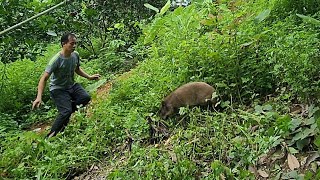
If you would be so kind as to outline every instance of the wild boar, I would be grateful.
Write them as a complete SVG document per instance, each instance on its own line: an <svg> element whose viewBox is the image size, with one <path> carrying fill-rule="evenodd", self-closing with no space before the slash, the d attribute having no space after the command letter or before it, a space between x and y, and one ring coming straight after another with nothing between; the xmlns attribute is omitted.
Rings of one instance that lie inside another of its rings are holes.
<svg viewBox="0 0 320 180"><path fill-rule="evenodd" d="M174 91L166 97L164 99L161 104L160 112L160 116L162 119L166 119L170 116L177 112L177 111L180 107L191 106L195 106L197 105L204 106L209 104L213 102L211 102L212 95L215 90L214 88L206 83L202 82L192 82L181 86Z"/></svg>

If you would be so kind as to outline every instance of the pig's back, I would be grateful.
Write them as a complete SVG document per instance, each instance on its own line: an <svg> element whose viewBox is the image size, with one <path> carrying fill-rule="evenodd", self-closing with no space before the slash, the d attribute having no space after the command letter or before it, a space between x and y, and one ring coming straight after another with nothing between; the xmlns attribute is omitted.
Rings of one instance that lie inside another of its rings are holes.
<svg viewBox="0 0 320 180"><path fill-rule="evenodd" d="M205 103L206 98L207 99L211 99L212 93L214 92L214 88L206 83L202 82L193 82L183 85L176 90L174 92L175 96L180 99L178 100L185 105L197 105Z"/></svg>

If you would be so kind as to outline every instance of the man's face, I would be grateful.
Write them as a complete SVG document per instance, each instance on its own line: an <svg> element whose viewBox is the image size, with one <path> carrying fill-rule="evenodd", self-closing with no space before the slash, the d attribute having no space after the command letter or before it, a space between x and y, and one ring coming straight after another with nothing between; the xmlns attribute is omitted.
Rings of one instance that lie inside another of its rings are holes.
<svg viewBox="0 0 320 180"><path fill-rule="evenodd" d="M63 47L66 51L71 52L73 52L75 50L77 41L76 42L76 38L72 36L69 36L68 41L67 43L63 45Z"/></svg>

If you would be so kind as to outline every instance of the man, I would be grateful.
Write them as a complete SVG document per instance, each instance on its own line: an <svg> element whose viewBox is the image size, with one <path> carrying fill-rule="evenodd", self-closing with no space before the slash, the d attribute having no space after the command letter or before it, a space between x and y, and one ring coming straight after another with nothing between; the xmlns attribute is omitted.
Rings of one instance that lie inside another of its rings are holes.
<svg viewBox="0 0 320 180"><path fill-rule="evenodd" d="M55 55L50 61L46 68L44 73L40 79L38 86L38 93L36 98L32 105L32 109L39 107L42 101L42 96L46 83L50 76L50 94L56 105L59 113L47 137L55 136L58 132L62 132L68 123L70 118L71 114L76 111L78 105L86 105L92 99L89 95L83 88L81 85L74 82L74 72L81 76L90 80L97 80L100 78L100 74L89 75L81 69L80 65L79 54L75 50L77 42L75 34L69 33L65 33L61 38L61 44L62 48L60 52Z"/></svg>

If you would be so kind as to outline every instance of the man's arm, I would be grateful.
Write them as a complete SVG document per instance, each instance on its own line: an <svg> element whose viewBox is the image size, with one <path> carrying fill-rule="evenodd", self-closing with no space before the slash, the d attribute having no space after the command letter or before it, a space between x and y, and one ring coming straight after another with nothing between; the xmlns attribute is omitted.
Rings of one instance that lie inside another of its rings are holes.
<svg viewBox="0 0 320 180"><path fill-rule="evenodd" d="M38 85L38 93L36 98L34 102L33 101L32 109L36 108L34 107L39 107L42 101L42 95L44 91L44 89L46 85L47 80L49 79L50 75L48 72L44 72L44 73L40 79Z"/></svg>
<svg viewBox="0 0 320 180"><path fill-rule="evenodd" d="M79 75L85 78L92 80L97 80L101 77L100 76L99 74L89 75L80 68L82 67L77 67L79 68L76 68L75 72Z"/></svg>

